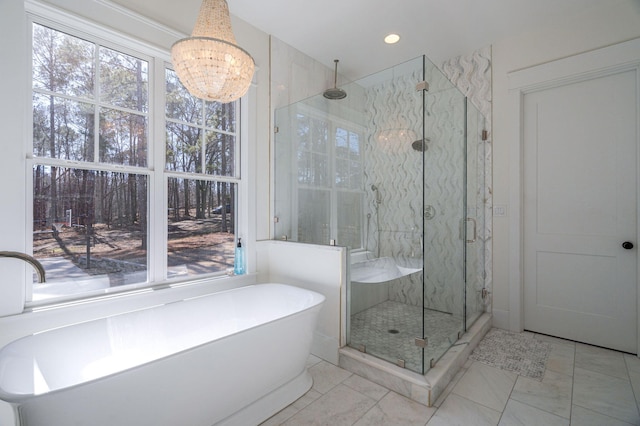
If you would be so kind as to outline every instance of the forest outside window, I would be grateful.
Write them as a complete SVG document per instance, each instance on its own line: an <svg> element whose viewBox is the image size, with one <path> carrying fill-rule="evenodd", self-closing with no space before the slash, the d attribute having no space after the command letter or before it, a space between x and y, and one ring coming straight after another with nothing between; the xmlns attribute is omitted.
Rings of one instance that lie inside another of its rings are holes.
<svg viewBox="0 0 640 426"><path fill-rule="evenodd" d="M237 130L238 102L223 104L215 102L206 102L190 95L178 79L173 70L167 68L165 73L166 93L166 131L167 139L165 168L168 176L168 247L167 260L169 277L191 276L199 274L230 271L233 267L236 226L237 160Z"/></svg>
<svg viewBox="0 0 640 426"><path fill-rule="evenodd" d="M44 265L48 283L33 286L33 301L91 291L102 291L127 284L147 282L148 184L148 161L149 61L34 23L32 33L33 131L33 254Z"/></svg>
<svg viewBox="0 0 640 426"><path fill-rule="evenodd" d="M34 284L32 300L36 301L88 292L105 291L111 288L129 284L143 283L147 281L147 218L146 214L147 176L137 174L53 166L35 165L33 169L34 179L34 224L33 239L34 255L44 266L47 276L47 284Z"/></svg>
<svg viewBox="0 0 640 426"><path fill-rule="evenodd" d="M166 68L166 90L153 94L151 89L154 64L165 64L164 59L133 52L85 35L79 37L39 23L32 23L32 158L29 163L33 186L33 255L46 267L47 283L33 285L31 295L33 301L84 296L150 285L172 278L224 272L232 266L236 226L235 213L238 182L238 102L229 104L205 103L188 95L171 70ZM167 235L149 235L150 223L161 223L168 220ZM150 146L166 151L166 162L154 166ZM165 267L150 271L151 259L165 254L164 245L167 253ZM165 100L165 112L152 110L151 97ZM166 191L150 198L149 190L159 187L155 182L165 182ZM167 131L150 139L150 129L156 129L163 124Z"/></svg>

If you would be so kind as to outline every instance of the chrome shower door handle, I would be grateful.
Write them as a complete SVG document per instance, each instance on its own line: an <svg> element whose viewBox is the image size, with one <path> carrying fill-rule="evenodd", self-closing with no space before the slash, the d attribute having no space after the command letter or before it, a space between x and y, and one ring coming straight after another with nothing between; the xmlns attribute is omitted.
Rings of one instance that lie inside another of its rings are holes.
<svg viewBox="0 0 640 426"><path fill-rule="evenodd" d="M476 242L477 238L477 220L476 222L475 218L466 218L467 223L468 222L472 222L473 226L473 238L471 239L467 239L466 242L468 243L472 243Z"/></svg>

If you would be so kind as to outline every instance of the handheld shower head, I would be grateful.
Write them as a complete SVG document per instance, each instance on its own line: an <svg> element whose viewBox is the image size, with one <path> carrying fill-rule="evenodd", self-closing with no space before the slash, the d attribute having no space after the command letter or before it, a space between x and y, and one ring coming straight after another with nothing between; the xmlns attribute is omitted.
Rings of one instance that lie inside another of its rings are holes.
<svg viewBox="0 0 640 426"><path fill-rule="evenodd" d="M375 192L376 194L375 200L376 204L381 204L381 198L380 193L377 186L374 184L371 185L371 190Z"/></svg>

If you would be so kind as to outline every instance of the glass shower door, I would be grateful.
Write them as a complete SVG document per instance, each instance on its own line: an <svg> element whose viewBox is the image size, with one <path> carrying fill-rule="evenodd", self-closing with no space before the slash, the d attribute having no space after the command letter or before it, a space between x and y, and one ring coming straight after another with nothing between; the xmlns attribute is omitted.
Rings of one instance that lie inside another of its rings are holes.
<svg viewBox="0 0 640 426"><path fill-rule="evenodd" d="M424 183L425 187L424 228L425 243L424 254L424 316L426 348L425 353L425 371L434 364L465 331L471 326L484 310L485 254L483 242L485 209L484 194L485 160L484 145L482 137L485 126L484 117L452 83L444 79L438 70L432 70L429 92L425 94L425 133L429 149L424 151Z"/></svg>
<svg viewBox="0 0 640 426"><path fill-rule="evenodd" d="M363 195L362 209L358 212L362 220L363 247L351 251L351 262L348 311L349 324L347 337L349 346L399 366L419 373L423 372L423 349L419 342L423 336L422 249L422 205L423 199L422 170L422 152L416 144L423 133L423 96L415 87L424 77L423 58L420 57L354 82L358 89L351 92L362 93L365 131L362 191Z"/></svg>
<svg viewBox="0 0 640 426"><path fill-rule="evenodd" d="M424 115L426 148L423 153L424 189L423 223L424 231L424 334L426 345L424 352L424 372L434 365L458 338L464 330L465 306L465 261L467 232L466 197L467 162L466 125L466 98L432 63L426 61L426 74L429 87L424 96Z"/></svg>

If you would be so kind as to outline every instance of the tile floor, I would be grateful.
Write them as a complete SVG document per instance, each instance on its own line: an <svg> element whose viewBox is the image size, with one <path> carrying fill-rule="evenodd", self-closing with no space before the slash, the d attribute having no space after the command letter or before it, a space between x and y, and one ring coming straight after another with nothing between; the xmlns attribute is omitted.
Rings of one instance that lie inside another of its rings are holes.
<svg viewBox="0 0 640 426"><path fill-rule="evenodd" d="M391 426L410 425L445 426L518 425L617 426L640 425L640 359L634 356L550 337L525 332L529 337L548 341L552 348L542 381L527 378L470 360L461 369L433 407L427 407L313 356L309 360L309 370L314 379L313 387L302 397L263 423L262 426L286 425L290 426L307 425L348 426L387 425Z"/></svg>
<svg viewBox="0 0 640 426"><path fill-rule="evenodd" d="M393 363L401 359L405 361L405 368L415 372L422 372L422 349L416 346L414 339L424 333L430 343L425 350L425 360L439 359L458 338L458 333L463 327L462 320L449 314L431 310L394 301L385 301L352 316L350 325L351 335L351 347L358 349L360 345L365 346L367 353Z"/></svg>

